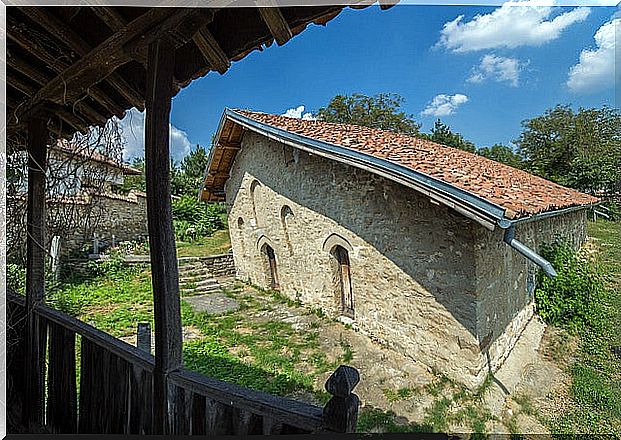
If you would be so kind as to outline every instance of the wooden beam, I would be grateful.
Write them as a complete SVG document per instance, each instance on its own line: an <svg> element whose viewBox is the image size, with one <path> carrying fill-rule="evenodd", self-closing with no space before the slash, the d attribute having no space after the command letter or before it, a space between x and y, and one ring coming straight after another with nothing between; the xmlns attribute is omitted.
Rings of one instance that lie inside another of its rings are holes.
<svg viewBox="0 0 621 440"><path fill-rule="evenodd" d="M28 97L31 97L36 91L35 87L16 77L7 77L7 84L13 87Z"/></svg>
<svg viewBox="0 0 621 440"><path fill-rule="evenodd" d="M205 59L212 69L217 71L221 74L223 74L227 71L231 64L231 63L228 57L224 52L216 40L206 27L203 27L194 35L193 40Z"/></svg>
<svg viewBox="0 0 621 440"><path fill-rule="evenodd" d="M9 52L7 59L7 64L18 72L30 78L40 86L42 86L50 80L47 76L31 66L22 59ZM108 119L82 100L75 106L79 109L79 112L94 122L100 124L104 124ZM19 89L20 80L16 77L9 74L7 79L7 83ZM30 93L26 93L28 97L32 96L36 90L31 87ZM86 123L91 121L82 121Z"/></svg>
<svg viewBox="0 0 621 440"><path fill-rule="evenodd" d="M39 44L35 35L27 28L16 22L9 14L7 17L7 37L28 52L40 60L51 70L56 73L61 74L65 69L69 68L69 64L48 52L46 48ZM97 87L84 87L81 93L85 92L113 114L122 115L125 110L121 107ZM30 75L33 79L43 85L49 85L53 80L46 78L40 82L41 78L46 76L41 73L39 69L29 67L28 70L38 72L38 74ZM20 114L20 119L26 119L21 113L22 112L34 113L34 108L44 100L34 103L30 101L20 108ZM28 64L22 63L22 68ZM64 95L60 95L61 102ZM32 105L32 108L25 107Z"/></svg>
<svg viewBox="0 0 621 440"><path fill-rule="evenodd" d="M73 31L71 27L54 16L44 8L22 7L21 10L32 19L47 30L49 33L57 38L69 48L77 53L80 57L84 57L93 49L91 45L84 40L80 35ZM144 101L142 96L137 92L117 73L112 73L107 79L111 86L126 100L133 106L137 108L141 111L144 110Z"/></svg>
<svg viewBox="0 0 621 440"><path fill-rule="evenodd" d="M126 26L126 21L115 9L111 7L97 6L92 6L91 9L104 24L110 29L114 32L117 32Z"/></svg>
<svg viewBox="0 0 621 440"><path fill-rule="evenodd" d="M174 395L170 395L167 380L168 374L182 367L182 334L178 277L178 267L172 219L170 177L169 129L174 63L174 47L170 42L160 39L150 44L148 56L145 134L145 152L147 191L147 212L152 280L154 297L155 347L154 394L153 405L154 434L170 434L173 425L169 405L174 405Z"/></svg>
<svg viewBox="0 0 621 440"><path fill-rule="evenodd" d="M25 358L26 374L26 385L25 406L22 410L25 426L39 429L43 424L44 379L45 363L45 346L40 339L42 325L40 318L34 313L35 307L44 302L45 292L45 235L46 213L45 201L47 144L49 139L45 120L40 118L32 118L28 123L27 143L28 161L27 239L26 298L27 321Z"/></svg>
<svg viewBox="0 0 621 440"><path fill-rule="evenodd" d="M279 46L283 45L292 38L293 34L287 22L279 8L275 6L271 7L263 7L259 8L259 12L263 20L269 29L271 34L273 35L276 41Z"/></svg>
<svg viewBox="0 0 621 440"><path fill-rule="evenodd" d="M164 34L180 24L191 13L193 9L163 8L151 8L145 13L114 34L78 61L67 68L58 76L52 80L44 87L23 106L19 110L19 117L27 119L38 103L49 101L60 103L73 102L83 94L84 90L90 88L107 77L119 67L131 60L128 50L134 50L151 42L160 35Z"/></svg>

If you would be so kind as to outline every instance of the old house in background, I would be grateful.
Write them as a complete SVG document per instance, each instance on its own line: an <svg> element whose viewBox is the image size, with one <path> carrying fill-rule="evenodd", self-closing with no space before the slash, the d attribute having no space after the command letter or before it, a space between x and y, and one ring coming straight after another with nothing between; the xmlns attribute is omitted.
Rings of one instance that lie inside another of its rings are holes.
<svg viewBox="0 0 621 440"><path fill-rule="evenodd" d="M542 242L550 241L558 234L569 237L577 248L586 236L586 209L598 199L476 155L409 136L357 126L311 121L253 112L226 110L222 117L201 194L203 200L227 200L233 252L239 277L281 292L308 305L353 322L361 330L409 356L473 387L482 382L488 372L498 370L534 314L533 296L538 265L552 276L555 269L536 252Z"/></svg>
<svg viewBox="0 0 621 440"><path fill-rule="evenodd" d="M48 237L60 236L62 253L68 254L88 247L92 249L94 238L102 245L121 241L143 239L147 238L146 196L143 192L132 190L126 193L122 189L125 177L143 173L139 170L104 154L92 146L72 143L64 139L49 147L46 177L48 211L47 216ZM23 171L16 176L16 182L10 186L9 198L16 202L8 205L8 218L19 219L18 212L25 211L27 187L26 177L27 173L25 157L23 162ZM9 243L25 247L25 236L9 233ZM25 230L19 223L12 223L11 228L17 232Z"/></svg>

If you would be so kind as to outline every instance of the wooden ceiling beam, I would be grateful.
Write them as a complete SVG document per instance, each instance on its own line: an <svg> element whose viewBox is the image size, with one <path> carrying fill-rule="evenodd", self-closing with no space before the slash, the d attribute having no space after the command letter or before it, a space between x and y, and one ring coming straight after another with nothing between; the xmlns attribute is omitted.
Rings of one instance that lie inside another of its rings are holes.
<svg viewBox="0 0 621 440"><path fill-rule="evenodd" d="M35 87L16 77L11 77L7 82L8 85L11 86L28 97L33 96L36 91Z"/></svg>
<svg viewBox="0 0 621 440"><path fill-rule="evenodd" d="M20 8L25 14L35 21L81 57L85 56L93 49L91 45L71 29L72 28L54 16L44 8L36 8L28 7L26 8ZM113 88L126 100L133 106L137 108L141 111L144 110L144 99L141 94L134 90L118 73L114 72L106 79Z"/></svg>
<svg viewBox="0 0 621 440"><path fill-rule="evenodd" d="M293 37L293 34L288 24L281 11L278 7L274 6L272 7L263 7L259 8L259 13L279 46L283 45Z"/></svg>
<svg viewBox="0 0 621 440"><path fill-rule="evenodd" d="M212 69L217 71L221 74L223 74L227 71L231 64L231 63L228 57L224 52L216 40L205 26L197 31L193 38L193 41L200 51L204 58L211 67Z"/></svg>
<svg viewBox="0 0 621 440"><path fill-rule="evenodd" d="M7 62L8 66L25 76L31 79L40 86L44 86L50 79L48 76L31 66L21 58L15 55L11 51L7 51ZM79 105L80 111L97 123L104 124L107 120L106 116L103 115L97 111L91 106L80 100ZM9 73L8 82L11 85L20 80ZM37 90L33 90L31 94L27 94L30 98ZM110 99L110 103L114 106L115 105Z"/></svg>
<svg viewBox="0 0 621 440"><path fill-rule="evenodd" d="M97 6L91 6L91 9L100 20L110 29L114 32L118 32L119 31L126 26L127 22L115 9L111 7Z"/></svg>
<svg viewBox="0 0 621 440"><path fill-rule="evenodd" d="M48 52L38 41L35 35L25 27L20 25L13 19L11 15L7 15L7 37L23 49L44 63L49 69L58 74L69 68L69 64ZM112 113L118 115L123 114L124 109L97 87L83 88L82 93L86 90L91 97ZM49 85L51 79L43 75L40 69L31 66L25 62L15 61L19 66L15 70L23 70L23 72L43 86ZM62 102L63 95L59 98ZM15 60L20 60L16 56ZM8 60L10 65L11 59Z"/></svg>
<svg viewBox="0 0 621 440"><path fill-rule="evenodd" d="M26 119L31 116L34 108L41 102L50 101L60 103L72 102L80 97L85 89L92 88L98 83L107 77L119 67L131 60L128 51L147 45L163 34L180 24L193 10L189 9L165 8L152 8L131 22L122 29L114 34L78 61L67 68L40 90L23 106L19 110L19 117Z"/></svg>

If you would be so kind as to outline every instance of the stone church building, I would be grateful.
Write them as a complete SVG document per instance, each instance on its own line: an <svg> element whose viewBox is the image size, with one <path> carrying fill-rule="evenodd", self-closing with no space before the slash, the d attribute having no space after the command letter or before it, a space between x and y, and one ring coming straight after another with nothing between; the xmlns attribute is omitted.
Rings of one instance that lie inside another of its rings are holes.
<svg viewBox="0 0 621 440"><path fill-rule="evenodd" d="M597 199L482 157L414 137L357 126L298 119L260 113L227 109L223 114L201 192L202 200L226 200L229 210L229 224L237 277L280 292L311 307L320 308L330 316L351 321L362 331L412 358L472 387L482 382L489 371L498 370L534 314L533 296L537 271L540 266L552 277L555 269L537 253L539 246L559 234L571 239L577 248L585 239L587 210Z"/></svg>

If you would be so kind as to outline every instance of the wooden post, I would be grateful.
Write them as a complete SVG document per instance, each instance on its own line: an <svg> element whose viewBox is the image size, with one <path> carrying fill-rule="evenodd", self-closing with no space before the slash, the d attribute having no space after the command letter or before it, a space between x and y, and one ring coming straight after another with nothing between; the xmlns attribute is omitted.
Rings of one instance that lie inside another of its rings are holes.
<svg viewBox="0 0 621 440"><path fill-rule="evenodd" d="M343 365L340 365L337 369L328 379L325 385L326 391L333 396L323 409L324 430L333 432L348 433L355 432L357 422L359 405L360 401L357 395L352 393L353 390L360 380L359 372L355 368Z"/></svg>
<svg viewBox="0 0 621 440"><path fill-rule="evenodd" d="M147 202L147 212L152 280L154 296L155 346L154 393L153 434L170 434L172 426L171 416L175 399L167 385L167 374L182 367L182 334L178 277L178 266L172 220L170 181L169 126L174 67L174 46L164 38L149 44L148 57L146 98L145 153Z"/></svg>
<svg viewBox="0 0 621 440"><path fill-rule="evenodd" d="M137 347L142 350L150 354L151 354L151 330L150 323L137 323Z"/></svg>
<svg viewBox="0 0 621 440"><path fill-rule="evenodd" d="M46 167L48 134L45 120L38 118L32 118L28 123L28 131L27 150L29 155L28 162L27 240L26 299L27 322L26 335L25 363L26 373L26 389L24 415L23 421L25 426L36 428L43 425L44 417L43 411L44 389L45 343L41 336L43 325L39 316L35 315L33 311L36 306L44 301L45 271L45 232L46 214L45 203Z"/></svg>

